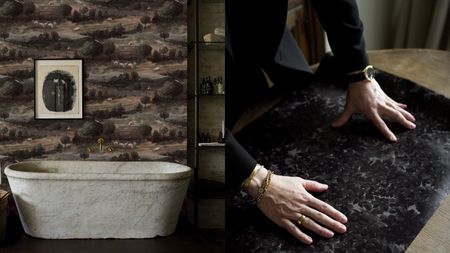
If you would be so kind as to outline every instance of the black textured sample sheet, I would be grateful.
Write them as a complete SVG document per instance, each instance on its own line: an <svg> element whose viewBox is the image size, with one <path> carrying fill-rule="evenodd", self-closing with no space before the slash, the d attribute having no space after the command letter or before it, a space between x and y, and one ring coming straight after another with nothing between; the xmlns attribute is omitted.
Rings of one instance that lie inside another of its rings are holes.
<svg viewBox="0 0 450 253"><path fill-rule="evenodd" d="M267 219L256 206L250 204L249 197L233 188L227 198L227 243L229 252L284 252L404 252L450 191L450 100L411 82L385 73L379 73L377 80L388 95L400 102L406 103L416 119L416 130L407 130L392 121L387 123L399 139L397 143L388 143L370 121L356 115L341 129L332 129L329 124L339 113L345 104L345 90L328 85L316 83L304 90L293 92L272 109L239 133L236 137L241 143L260 163L278 174L302 177L329 184L329 191L313 195L334 206L348 216L347 233L328 239L322 238L304 229L315 240L311 246L305 246L288 233Z"/></svg>

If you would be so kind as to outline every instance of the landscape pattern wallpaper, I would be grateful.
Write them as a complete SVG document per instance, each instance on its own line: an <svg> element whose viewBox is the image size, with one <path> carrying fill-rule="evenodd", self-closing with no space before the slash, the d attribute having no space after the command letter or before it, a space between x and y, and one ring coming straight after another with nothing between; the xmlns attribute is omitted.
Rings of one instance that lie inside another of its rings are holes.
<svg viewBox="0 0 450 253"><path fill-rule="evenodd" d="M186 164L187 99L186 95L187 71L187 32L186 3L180 0L0 0L0 155L3 160L25 160L29 159L133 161L138 160L171 161ZM84 120L34 120L34 59L83 59L84 84L83 88Z"/></svg>

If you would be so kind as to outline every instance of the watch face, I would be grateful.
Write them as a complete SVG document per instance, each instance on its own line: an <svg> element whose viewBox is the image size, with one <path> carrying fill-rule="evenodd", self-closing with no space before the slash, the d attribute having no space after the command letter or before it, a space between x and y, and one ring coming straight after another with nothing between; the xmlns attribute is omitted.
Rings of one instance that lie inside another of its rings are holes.
<svg viewBox="0 0 450 253"><path fill-rule="evenodd" d="M374 79L375 75L375 71L373 67L369 67L368 69L367 67L366 74L366 78L370 80Z"/></svg>

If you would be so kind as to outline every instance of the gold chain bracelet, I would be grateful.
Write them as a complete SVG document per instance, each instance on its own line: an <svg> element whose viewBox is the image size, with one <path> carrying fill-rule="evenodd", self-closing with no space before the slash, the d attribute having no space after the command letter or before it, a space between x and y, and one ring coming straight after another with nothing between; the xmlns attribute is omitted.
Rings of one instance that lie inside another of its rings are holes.
<svg viewBox="0 0 450 253"><path fill-rule="evenodd" d="M261 201L269 186L271 181L271 179L273 172L270 170L268 170L268 171L262 186L258 188L257 194L255 198L252 202L254 204L259 204Z"/></svg>

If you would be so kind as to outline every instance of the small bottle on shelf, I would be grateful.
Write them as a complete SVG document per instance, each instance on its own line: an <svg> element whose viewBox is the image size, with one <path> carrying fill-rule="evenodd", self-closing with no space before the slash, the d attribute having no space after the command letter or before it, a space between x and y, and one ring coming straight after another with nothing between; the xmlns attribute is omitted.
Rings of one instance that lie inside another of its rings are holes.
<svg viewBox="0 0 450 253"><path fill-rule="evenodd" d="M217 141L219 143L224 143L224 140L222 131L219 131L219 133Z"/></svg>
<svg viewBox="0 0 450 253"><path fill-rule="evenodd" d="M225 94L224 84L222 78L223 77L218 77L217 90L217 94Z"/></svg>
<svg viewBox="0 0 450 253"><path fill-rule="evenodd" d="M204 133L199 133L199 137L198 142L200 143L204 143L205 141L205 137Z"/></svg>
<svg viewBox="0 0 450 253"><path fill-rule="evenodd" d="M217 78L214 78L213 83L213 94L219 94L218 91L218 83Z"/></svg>
<svg viewBox="0 0 450 253"><path fill-rule="evenodd" d="M205 81L204 83L204 78L201 78L199 91L202 96L204 94L205 86L204 88Z"/></svg>

